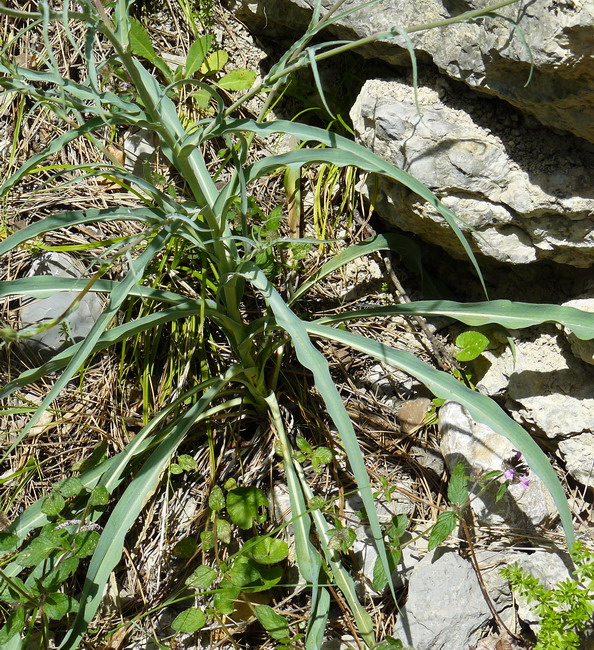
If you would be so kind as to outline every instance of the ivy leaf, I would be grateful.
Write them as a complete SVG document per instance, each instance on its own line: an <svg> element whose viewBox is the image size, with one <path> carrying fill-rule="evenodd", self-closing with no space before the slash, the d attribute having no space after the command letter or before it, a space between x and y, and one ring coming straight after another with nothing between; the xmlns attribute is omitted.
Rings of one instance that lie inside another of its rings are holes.
<svg viewBox="0 0 594 650"><path fill-rule="evenodd" d="M408 520L405 514L399 514L394 517L389 527L387 528L386 533L392 544L397 545L399 540L402 536L406 530L408 524Z"/></svg>
<svg viewBox="0 0 594 650"><path fill-rule="evenodd" d="M6 533L0 533L0 553L7 553L15 550L19 543L19 539L16 534Z"/></svg>
<svg viewBox="0 0 594 650"><path fill-rule="evenodd" d="M458 522L457 514L451 511L446 511L439 514L430 534L428 544L428 551L431 551L444 541L452 532L455 528Z"/></svg>
<svg viewBox="0 0 594 650"><path fill-rule="evenodd" d="M309 455L313 453L313 449L307 440L301 436L297 436L295 441L298 448L303 454Z"/></svg>
<svg viewBox="0 0 594 650"><path fill-rule="evenodd" d="M271 637L277 640L282 640L289 639L289 628L287 620L275 612L271 607L264 605L255 606L255 613L258 620Z"/></svg>
<svg viewBox="0 0 594 650"><path fill-rule="evenodd" d="M70 477L59 483L54 490L66 498L70 498L78 495L84 488L82 482L79 478L75 477Z"/></svg>
<svg viewBox="0 0 594 650"><path fill-rule="evenodd" d="M60 548L55 542L44 535L40 535L40 536L32 540L19 554L16 559L17 564L24 567L34 566L40 564L50 556L50 555L55 549Z"/></svg>
<svg viewBox="0 0 594 650"><path fill-rule="evenodd" d="M186 634L191 634L202 628L206 623L206 614L201 610L197 608L190 608L180 613L172 622L171 625L172 629L178 632Z"/></svg>
<svg viewBox="0 0 594 650"><path fill-rule="evenodd" d="M216 529L217 539L221 541L226 544L229 544L231 541L231 524L227 520L223 519L218 519L216 523Z"/></svg>
<svg viewBox="0 0 594 650"><path fill-rule="evenodd" d="M237 587L244 587L260 580L261 576L259 569L248 558L240 557L235 561L233 565L229 570L227 577L231 584Z"/></svg>
<svg viewBox="0 0 594 650"><path fill-rule="evenodd" d="M461 350L454 355L455 359L462 362L472 361L482 354L482 352L489 346L489 340L483 333L476 331L468 331L459 335L456 339L455 343Z"/></svg>
<svg viewBox="0 0 594 650"><path fill-rule="evenodd" d="M214 512L218 512L222 510L225 506L225 500L223 492L221 488L216 484L212 489L208 501L208 505L210 509Z"/></svg>
<svg viewBox="0 0 594 650"><path fill-rule="evenodd" d="M200 534L200 538L203 550L209 550L214 548L216 540L213 531L202 531Z"/></svg>
<svg viewBox="0 0 594 650"><path fill-rule="evenodd" d="M97 547L101 535L95 531L83 531L75 535L73 553L76 557L81 558L87 557L93 554Z"/></svg>
<svg viewBox="0 0 594 650"><path fill-rule="evenodd" d="M194 538L190 537L185 538L180 540L173 546L172 553L175 557L186 559L190 558L196 553L198 546L197 542Z"/></svg>
<svg viewBox="0 0 594 650"><path fill-rule="evenodd" d="M89 502L91 506L103 506L108 504L110 495L106 487L102 485L99 485L92 490L90 495Z"/></svg>
<svg viewBox="0 0 594 650"><path fill-rule="evenodd" d="M43 581L43 588L47 591L54 591L60 587L70 575L74 574L74 573L78 567L79 559L75 557L69 557L59 562L56 568L49 573Z"/></svg>
<svg viewBox="0 0 594 650"><path fill-rule="evenodd" d="M318 474L322 472L325 465L331 464L333 457L333 453L329 448L325 447L319 447L314 450L311 460L314 472Z"/></svg>
<svg viewBox="0 0 594 650"><path fill-rule="evenodd" d="M20 632L24 629L26 617L25 607L21 606L12 611L7 620L5 625L0 630L0 647L6 647L9 641Z"/></svg>
<svg viewBox="0 0 594 650"><path fill-rule="evenodd" d="M452 473L448 487L448 498L451 504L461 507L467 502L469 496L467 486L468 478L465 474L465 466L463 462L459 462L455 467Z"/></svg>
<svg viewBox="0 0 594 650"><path fill-rule="evenodd" d="M262 523L266 520L266 512L260 512L260 508L268 506L268 499L262 491L252 485L247 487L238 487L227 493L226 502L227 511L232 522L236 524L239 528L246 530L251 528L255 522Z"/></svg>
<svg viewBox="0 0 594 650"><path fill-rule="evenodd" d="M190 471L192 470L197 471L198 467L196 460L191 456L187 454L181 454L178 459L178 463L180 467L184 471Z"/></svg>
<svg viewBox="0 0 594 650"><path fill-rule="evenodd" d="M332 550L338 550L346 553L356 539L356 533L353 529L347 528L330 529L328 532L330 539L327 546Z"/></svg>
<svg viewBox="0 0 594 650"><path fill-rule="evenodd" d="M235 602L241 590L237 587L233 587L229 586L215 593L213 601L214 608L219 614L230 615L235 611Z"/></svg>
<svg viewBox="0 0 594 650"><path fill-rule="evenodd" d="M190 587L197 589L204 590L208 589L214 582L217 576L217 572L212 568L205 565L200 565L188 578L185 584Z"/></svg>
<svg viewBox="0 0 594 650"><path fill-rule="evenodd" d="M373 569L372 582L373 589L377 592L382 592L385 588L388 582L388 578L385 571L381 558L377 556ZM400 558L400 549L386 549L387 553L388 563L391 575L395 571Z"/></svg>
<svg viewBox="0 0 594 650"><path fill-rule="evenodd" d="M78 603L74 598L63 593L51 593L46 596L43 608L44 612L48 618L55 620L59 620L68 614L68 613L78 611Z"/></svg>
<svg viewBox="0 0 594 650"><path fill-rule="evenodd" d="M229 91L235 91L248 90L253 84L256 78L256 71L245 69L236 69L225 75L221 79L217 81L217 85L222 88Z"/></svg>

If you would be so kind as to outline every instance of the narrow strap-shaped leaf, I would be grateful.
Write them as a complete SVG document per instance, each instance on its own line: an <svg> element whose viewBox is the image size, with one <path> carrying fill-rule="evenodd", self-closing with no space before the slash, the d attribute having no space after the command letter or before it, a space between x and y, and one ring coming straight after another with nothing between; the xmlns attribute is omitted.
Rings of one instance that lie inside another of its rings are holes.
<svg viewBox="0 0 594 650"><path fill-rule="evenodd" d="M72 211L51 215L26 227L15 232L0 243L0 256L21 244L40 235L53 230L83 223L112 221L116 220L129 221L141 221L147 223L155 223L164 218L164 213L160 210L148 208L133 208L120 207L104 209L90 209L82 211Z"/></svg>
<svg viewBox="0 0 594 650"><path fill-rule="evenodd" d="M384 175L403 184L431 204L447 222L459 240L476 271L486 296L487 292L478 263L468 242L460 229L458 222L460 218L444 205L431 190L411 175L386 161L364 147L343 137L316 127L287 121L279 121L262 124L258 123L253 120L237 120L228 122L225 127L221 130L221 134L231 131L253 131L263 136L279 133L288 134L305 141L315 140L329 147L333 147L357 157L358 162L354 163L362 169ZM294 151L295 162L299 161L297 157L298 151Z"/></svg>
<svg viewBox="0 0 594 650"><path fill-rule="evenodd" d="M291 297L289 305L296 301L320 281L341 267L357 258L382 250L390 250L401 256L408 268L415 270L422 275L422 267L420 261L421 254L420 249L414 240L403 235L392 233L377 235L362 242L349 247L328 260L318 271L302 283Z"/></svg>
<svg viewBox="0 0 594 650"><path fill-rule="evenodd" d="M315 612L320 606L320 602L325 600L318 583L322 561L319 553L313 545L310 539L310 516L294 465L289 442L275 394L271 393L266 399L270 411L271 417L277 431L283 456L284 468L291 509L291 521L295 543L295 554L297 565L302 576L311 586L312 591L311 600ZM310 618L306 639L313 635L317 638L318 634L317 629L311 630L314 619Z"/></svg>
<svg viewBox="0 0 594 650"><path fill-rule="evenodd" d="M376 510L369 477L353 426L339 393L330 374L328 363L322 354L315 348L308 335L307 324L293 313L259 268L251 263L245 263L240 273L261 292L272 310L279 326L289 334L299 362L313 373L315 384L325 403L329 415L337 428L366 511L371 531L386 574L390 575L389 567L381 529Z"/></svg>
<svg viewBox="0 0 594 650"><path fill-rule="evenodd" d="M316 321L320 325L355 320L363 318L396 315L439 316L453 318L471 326L480 326L490 324L497 324L510 330L526 328L548 322L560 324L568 328L579 338L583 340L594 339L594 313L584 311L568 306L514 302L507 300L497 300L472 303L461 303L445 300L419 301L401 305L376 307L325 317Z"/></svg>
<svg viewBox="0 0 594 650"><path fill-rule="evenodd" d="M321 546L335 583L342 593L348 604L358 630L369 649L375 646L374 632L374 625L371 617L359 601L354 581L349 571L343 565L339 555L329 547L330 537L329 532L330 526L319 509L312 510L312 515L319 537ZM312 500L313 494L299 464L295 462L297 471L308 499ZM390 587L393 592L393 582L389 580Z"/></svg>
<svg viewBox="0 0 594 650"><path fill-rule="evenodd" d="M92 351L99 338L128 295L131 288L140 281L145 268L158 252L163 248L170 236L169 231L163 230L148 244L145 250L137 259L132 261L129 272L112 293L108 306L95 323L87 336L71 359L68 365L41 403L35 413L3 455L5 459L29 432L61 391L74 376Z"/></svg>
<svg viewBox="0 0 594 650"><path fill-rule="evenodd" d="M445 372L437 370L408 352L397 350L389 346L356 334L316 323L308 323L304 325L310 334L335 341L358 350L381 361L403 370L423 383L436 397L456 401L463 405L475 421L486 425L509 440L523 455L530 468L543 480L553 499L558 510L568 543L571 547L575 540L571 514L563 488L555 472L544 453L528 433L505 413L494 400L468 388Z"/></svg>

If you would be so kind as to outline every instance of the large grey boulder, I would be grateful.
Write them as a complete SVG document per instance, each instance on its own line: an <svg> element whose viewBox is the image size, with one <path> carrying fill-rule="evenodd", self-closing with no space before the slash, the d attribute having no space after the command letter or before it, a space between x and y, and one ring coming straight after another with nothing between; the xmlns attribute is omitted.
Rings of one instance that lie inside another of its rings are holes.
<svg viewBox="0 0 594 650"><path fill-rule="evenodd" d="M484 93L494 95L531 114L544 125L571 132L594 143L594 69L592 44L594 40L594 4L589 0L543 0L535 3L519 3L498 9L498 14L508 19L491 17L412 33L411 38L420 60L433 62L442 73ZM347 16L328 28L329 34L348 39L356 39L392 29L396 25L407 28L439 21L489 4L481 2L450 3L445 0L384 0ZM252 30L268 36L295 41L305 29L316 0L226 0L233 13ZM366 44L361 51L365 56L378 58L396 66L411 65L402 36ZM322 15L336 0L322 0ZM346 3L340 11L351 8L353 3Z"/></svg>
<svg viewBox="0 0 594 650"><path fill-rule="evenodd" d="M590 267L594 262L594 200L591 189L592 154L579 148L575 138L555 136L542 127L529 129L520 124L521 117L514 113L502 115L498 104L471 95L459 96L435 80L432 87L422 86L418 92L418 105L410 84L398 79L382 80L366 81L351 111L351 115L358 141L386 160L409 173L439 196L445 205L462 219L461 227L477 252L503 263L526 264L545 259L580 267ZM462 245L450 227L433 206L402 185L384 177L374 177L367 182L367 191L383 218L400 229L412 232L460 257L466 256Z"/></svg>
<svg viewBox="0 0 594 650"><path fill-rule="evenodd" d="M411 572L407 603L401 608L393 635L405 644L413 647L417 650L459 650L477 642L481 629L491 618L490 610L481 591L477 577L469 561L465 560L454 552L445 552L440 556L436 553L425 557Z"/></svg>

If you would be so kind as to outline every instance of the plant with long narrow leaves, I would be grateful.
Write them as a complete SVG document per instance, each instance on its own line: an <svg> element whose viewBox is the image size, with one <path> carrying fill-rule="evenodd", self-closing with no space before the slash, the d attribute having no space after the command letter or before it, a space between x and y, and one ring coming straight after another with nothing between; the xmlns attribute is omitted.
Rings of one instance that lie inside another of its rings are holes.
<svg viewBox="0 0 594 650"><path fill-rule="evenodd" d="M390 564L376 510L371 482L356 434L326 360L311 338L334 341L401 369L423 382L437 397L459 400L475 419L508 437L552 493L569 543L573 542L571 515L559 480L538 444L494 402L410 354L344 329L344 324L372 316L440 314L473 326L491 323L514 329L551 321L563 324L581 338L594 338L594 315L569 308L498 301L469 304L435 301L375 308L307 321L296 313L300 301L321 280L354 259L379 251L394 251L414 267L419 263L412 243L403 236L378 236L350 247L331 259L286 298L271 272L269 251L281 251L297 243L312 244L320 242L279 237L272 227L272 240L250 222L250 188L259 178L286 169L293 173L318 163L383 175L403 184L432 205L456 233L480 276L480 271L457 217L419 181L345 137L295 121L263 121L273 98L292 72L310 65L323 98L317 62L370 41L315 43L313 38L327 26L361 7L355 7L321 17L321 1L316 2L309 28L258 85L227 107L216 86L195 78L196 60L206 53L205 41L193 47L183 78L169 77L140 23L129 18L130 0L117 0L107 9L91 0L66 1L60 11L41 0L38 11L26 12L0 5L0 12L26 24L14 39L39 24L44 35L56 21L68 32L71 20L85 26L85 73L78 82L60 74L48 40L40 69L18 65L8 54L12 42L0 50L0 87L44 105L65 124L65 130L2 182L0 193L5 196L22 181L52 172L50 158L81 137L98 143L105 128L142 127L155 133L161 153L182 180L181 192L166 192L114 163L82 167L83 178L103 177L135 193L137 206L79 210L46 216L0 241L0 256L65 226L123 221L136 223L137 234L114 242L88 278L24 278L0 284L0 297L44 298L63 291L72 293L72 307L49 324L57 327L77 306L81 294L94 291L108 296L107 306L86 337L36 368L27 370L0 389L0 398L7 398L39 379L59 373L38 408L4 453L7 457L34 428L48 408L97 352L131 343L167 325L172 327L193 319L202 346L196 374L202 379L180 389L171 403L150 418L122 452L79 474L80 493L50 510L45 501L31 506L3 532L7 551L3 578L19 588L23 569L18 550L32 534L61 519L103 524L74 612L59 648L76 648L96 615L110 575L122 557L126 536L181 445L197 425L226 413L239 414L250 408L275 432L289 492L296 563L311 592L311 615L303 630L306 648L319 648L324 636L330 601L329 583L340 590L363 642L370 648L376 642L372 619L359 600L354 581L331 543L331 525L321 511L306 505L314 496L292 442L281 406L280 368L293 353L309 373L337 432L364 506L384 575L390 576ZM155 267L176 246L196 262L195 277L199 288L193 292L169 291L155 283ZM189 124L181 119L172 97L177 86L196 86L214 114ZM291 135L302 145L290 152L247 162L255 136ZM373 39L404 35L414 61L410 33L483 17L516 0L508 0L448 20L374 35ZM202 151L214 139L227 147L225 182L216 184ZM23 606L2 631L7 648L25 647L28 638ZM259 91L269 92L260 119L237 119L234 112ZM135 93L123 96L105 87L101 72L112 66L125 77ZM100 487L106 495L120 494L104 522L104 508L89 508L82 496ZM263 606L254 613L271 635L286 638L284 623ZM5 342L18 344L49 325L33 324L21 330L5 327L0 333ZM113 50L108 59L97 61L93 43L99 36ZM222 339L227 343L230 361L208 359ZM165 88L136 55L156 66L171 84ZM108 280L103 277L117 261L123 261L122 277ZM181 622L184 629L205 624L201 613ZM21 592L29 594L35 575L22 582ZM48 180L61 183L59 173Z"/></svg>

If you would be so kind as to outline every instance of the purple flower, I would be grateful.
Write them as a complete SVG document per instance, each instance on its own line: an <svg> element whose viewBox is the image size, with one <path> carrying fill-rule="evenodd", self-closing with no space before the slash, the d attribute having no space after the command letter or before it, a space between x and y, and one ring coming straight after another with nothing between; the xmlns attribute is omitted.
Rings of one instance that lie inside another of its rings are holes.
<svg viewBox="0 0 594 650"><path fill-rule="evenodd" d="M509 469L506 469L503 475L505 479L509 481L513 481L515 477L515 471L511 468L507 468Z"/></svg>
<svg viewBox="0 0 594 650"><path fill-rule="evenodd" d="M525 490L528 489L530 481L529 477L527 476L521 476L520 478L520 482L521 488Z"/></svg>
<svg viewBox="0 0 594 650"><path fill-rule="evenodd" d="M516 462L520 462L522 455L522 454L519 450L513 449L512 450L512 459Z"/></svg>

